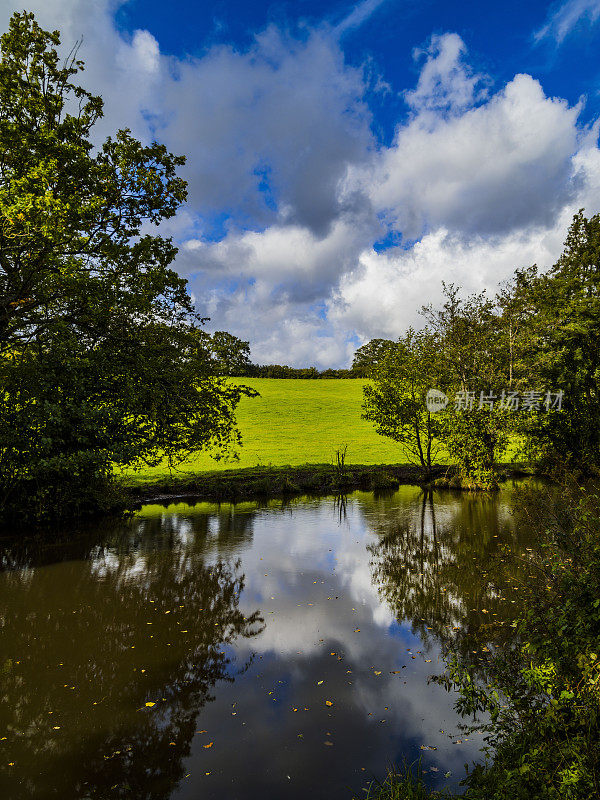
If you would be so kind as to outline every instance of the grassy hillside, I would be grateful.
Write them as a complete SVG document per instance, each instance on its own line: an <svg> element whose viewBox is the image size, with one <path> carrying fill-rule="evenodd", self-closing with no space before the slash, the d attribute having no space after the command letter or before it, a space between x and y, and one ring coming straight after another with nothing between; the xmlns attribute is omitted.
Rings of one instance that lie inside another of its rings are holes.
<svg viewBox="0 0 600 800"><path fill-rule="evenodd" d="M402 446L376 434L372 424L361 419L362 387L366 381L359 379L337 380L310 380L247 378L242 381L259 391L261 396L254 399L243 398L238 411L238 422L243 438L243 446L239 452L239 462L217 462L203 453L181 468L184 473L242 467L314 464L331 462L338 447L348 444L347 462L357 464L399 463L407 461ZM169 474L165 467L158 467L127 475L132 482L156 481Z"/></svg>

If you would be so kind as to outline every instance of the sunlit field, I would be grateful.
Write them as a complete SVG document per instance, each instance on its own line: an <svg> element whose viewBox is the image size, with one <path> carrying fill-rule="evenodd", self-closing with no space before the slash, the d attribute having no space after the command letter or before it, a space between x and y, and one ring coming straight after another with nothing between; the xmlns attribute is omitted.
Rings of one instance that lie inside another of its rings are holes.
<svg viewBox="0 0 600 800"><path fill-rule="evenodd" d="M347 464L361 464L402 463L408 460L402 446L377 434L372 424L361 418L362 388L365 383L363 379L319 380L248 378L239 380L260 392L260 398L243 398L238 411L238 422L243 438L243 444L239 451L239 461L216 461L206 454L200 454L178 469L184 472L208 471L241 467L297 465L333 462L337 449L347 445ZM142 473L127 473L128 480L145 482L157 480L169 474L165 466L145 469Z"/></svg>

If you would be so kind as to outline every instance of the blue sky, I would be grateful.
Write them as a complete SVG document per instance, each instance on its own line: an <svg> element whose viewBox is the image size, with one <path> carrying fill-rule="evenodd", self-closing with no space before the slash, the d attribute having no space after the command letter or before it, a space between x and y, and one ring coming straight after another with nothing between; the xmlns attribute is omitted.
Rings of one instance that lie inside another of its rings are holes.
<svg viewBox="0 0 600 800"><path fill-rule="evenodd" d="M250 342L255 361L324 366L347 365L356 346L374 336L397 337L410 325L418 325L420 305L439 301L441 280L456 282L466 291L494 290L517 266L551 264L559 254L570 219L580 206L590 214L600 211L600 154L598 143L600 108L600 0L568 0L552 4L364 0L360 2L208 2L141 0L29 0L42 26L61 29L65 48L83 36L81 54L86 62L85 83L105 99L105 118L98 129L98 138L127 126L144 142L156 137L187 157L188 203L162 230L181 246L175 267L188 278L199 312L211 317L210 329L226 329ZM2 27L23 0L0 0Z"/></svg>
<svg viewBox="0 0 600 800"><path fill-rule="evenodd" d="M343 39L343 50L348 63L358 67L369 62L398 91L412 84L418 74L412 55L413 49L424 46L433 33L457 32L469 49L471 63L489 74L500 85L519 72L526 72L542 81L547 93L565 98L574 104L582 94L588 97L584 118L593 119L600 110L600 86L599 31L583 8L594 9L594 3L581 3L582 13L558 47L552 35L536 41L536 35L565 4L508 0L501 3L466 0L462 2L436 2L432 0L382 0L362 24L348 30ZM293 2L192 2L188 0L132 0L118 9L116 20L120 30L131 34L137 29L147 29L159 41L162 51L175 56L200 55L215 44L232 44L241 49L251 46L254 35L270 24L297 32L326 23L335 26L348 17L354 7L346 2L319 2L315 0L297 0ZM389 140L398 121L407 111L400 97L387 97L384 103L371 96L375 127L382 140Z"/></svg>

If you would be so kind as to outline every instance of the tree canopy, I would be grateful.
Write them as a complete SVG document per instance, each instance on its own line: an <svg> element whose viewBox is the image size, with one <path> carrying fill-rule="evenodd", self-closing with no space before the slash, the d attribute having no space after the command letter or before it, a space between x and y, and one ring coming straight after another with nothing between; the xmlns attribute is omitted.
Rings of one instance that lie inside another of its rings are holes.
<svg viewBox="0 0 600 800"><path fill-rule="evenodd" d="M8 30L0 40L0 505L6 513L42 516L91 510L105 503L114 467L156 463L165 457L173 464L202 447L223 453L240 438L235 426L235 409L245 389L215 377L215 355L210 336L203 330L183 279L170 267L178 251L170 238L146 232L174 214L186 197L186 184L176 171L186 159L172 154L159 142L143 145L124 129L95 146L92 129L103 113L103 102L76 82L83 65L75 51L62 63L58 55L59 33L42 30L31 13L14 13ZM225 359L225 346L220 342L219 358Z"/></svg>

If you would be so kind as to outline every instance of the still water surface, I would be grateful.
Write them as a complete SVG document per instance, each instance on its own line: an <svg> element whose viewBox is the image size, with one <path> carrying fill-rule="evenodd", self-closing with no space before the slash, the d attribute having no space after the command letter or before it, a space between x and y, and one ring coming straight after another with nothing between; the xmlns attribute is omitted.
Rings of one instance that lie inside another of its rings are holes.
<svg viewBox="0 0 600 800"><path fill-rule="evenodd" d="M456 786L464 774L464 763L480 759L481 736L461 734L452 696L427 678L443 670L445 649L454 646L477 661L499 640L518 607L518 592L501 594L488 588L486 577L506 545L513 553L534 545L512 524L510 488L494 498L441 493L426 495L416 486L382 497L356 492L343 500L326 498L239 505L147 505L129 521L80 531L61 543L3 542L0 551L0 797L10 800L25 798L142 798L183 800L359 797L370 778L383 776L389 763L421 758L432 786Z"/></svg>

